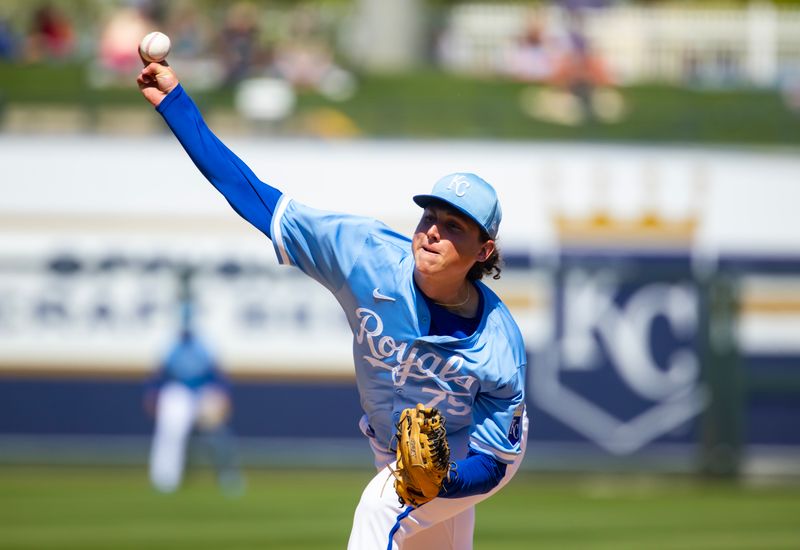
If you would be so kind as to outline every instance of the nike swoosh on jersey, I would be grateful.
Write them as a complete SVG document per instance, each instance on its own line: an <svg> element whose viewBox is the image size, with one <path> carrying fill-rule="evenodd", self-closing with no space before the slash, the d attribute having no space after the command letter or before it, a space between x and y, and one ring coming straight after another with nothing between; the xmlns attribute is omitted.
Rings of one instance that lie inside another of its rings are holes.
<svg viewBox="0 0 800 550"><path fill-rule="evenodd" d="M374 299L380 301L385 301L394 302L397 300L394 298L383 294L378 290L380 289L376 287L373 291L372 295Z"/></svg>

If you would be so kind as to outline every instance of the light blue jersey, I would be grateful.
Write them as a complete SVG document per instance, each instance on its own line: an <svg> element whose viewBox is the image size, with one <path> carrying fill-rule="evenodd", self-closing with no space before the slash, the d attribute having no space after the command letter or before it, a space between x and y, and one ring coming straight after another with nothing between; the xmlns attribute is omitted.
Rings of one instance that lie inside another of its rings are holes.
<svg viewBox="0 0 800 550"><path fill-rule="evenodd" d="M475 451L492 455L502 462L511 463L520 451L520 422L524 413L525 347L519 330L506 307L488 287L477 281L476 286L483 295L484 308L477 330L467 338L458 339L448 336L429 336L430 314L425 300L413 281L414 263L410 239L395 232L377 220L309 208L283 195L272 219L270 231L280 263L296 266L330 290L343 308L352 331L355 372L362 406L378 444L385 449L394 449L393 439L401 411L418 403L437 408L446 416L448 437L454 459L464 458L469 446Z"/></svg>
<svg viewBox="0 0 800 550"><path fill-rule="evenodd" d="M423 295L414 282L415 265L410 240L375 220L312 209L291 200L256 175L212 133L188 95L179 84L157 106L160 113L200 171L240 215L271 238L281 264L295 265L330 290L344 309L352 331L355 372L364 414L358 425L369 438L378 472L363 491L354 516L348 548L417 548L413 541L424 541L426 548L471 548L475 506L509 481L520 466L526 445L527 423L524 394L526 355L519 329L498 297L480 282L473 282L480 295L477 318L462 318ZM438 408L446 417L452 464L436 498L418 507L398 505L398 492L386 489L393 482L394 438L401 411L419 404ZM476 223L484 236L495 239L502 214L497 196L490 184L473 173L454 173L437 180L431 193L414 196L414 201L423 208L435 201L443 202ZM425 538L412 538L424 531Z"/></svg>

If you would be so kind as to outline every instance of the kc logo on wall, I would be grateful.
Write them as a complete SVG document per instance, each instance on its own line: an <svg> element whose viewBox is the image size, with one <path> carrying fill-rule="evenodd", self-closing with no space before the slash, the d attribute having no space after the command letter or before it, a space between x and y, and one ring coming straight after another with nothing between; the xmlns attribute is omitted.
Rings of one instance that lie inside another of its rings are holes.
<svg viewBox="0 0 800 550"><path fill-rule="evenodd" d="M690 249L698 222L695 211L687 207L685 217L665 219L647 206L638 217L619 219L602 209L590 210L589 216L571 217L560 213L553 218L562 247L561 264L554 277L552 308L553 338L532 362L530 391L536 406L558 421L558 437L574 436L563 431L563 425L615 455L631 454L659 438L685 442L689 422L705 409L709 399L702 383L698 344L702 316L700 291L693 275ZM657 204L658 186L649 185L642 197L643 204ZM694 181L687 196L698 202L701 185ZM651 173L645 181L658 181Z"/></svg>

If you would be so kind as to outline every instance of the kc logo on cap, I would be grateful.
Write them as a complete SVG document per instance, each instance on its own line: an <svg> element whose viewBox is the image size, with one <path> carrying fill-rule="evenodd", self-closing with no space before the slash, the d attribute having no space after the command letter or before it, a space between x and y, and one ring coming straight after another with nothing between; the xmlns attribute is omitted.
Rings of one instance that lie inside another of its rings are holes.
<svg viewBox="0 0 800 550"><path fill-rule="evenodd" d="M467 178L462 174L455 174L447 187L448 190L452 190L458 197L463 197L466 193L467 188L471 185Z"/></svg>

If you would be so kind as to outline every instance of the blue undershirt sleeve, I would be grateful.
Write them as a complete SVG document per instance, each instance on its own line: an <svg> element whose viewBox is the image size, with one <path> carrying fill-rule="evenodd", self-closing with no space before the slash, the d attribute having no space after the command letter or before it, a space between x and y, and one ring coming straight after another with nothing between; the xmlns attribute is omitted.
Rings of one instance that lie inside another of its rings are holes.
<svg viewBox="0 0 800 550"><path fill-rule="evenodd" d="M451 466L451 470L442 487L439 496L445 498L459 498L487 493L499 484L506 472L507 465L486 454L480 453L470 450L468 455L465 459L457 461Z"/></svg>
<svg viewBox="0 0 800 550"><path fill-rule="evenodd" d="M156 108L199 170L226 199L237 213L270 238L270 225L275 208L282 194L280 191L259 180L248 166L223 144L209 129L195 104L182 87L180 84L168 94Z"/></svg>

